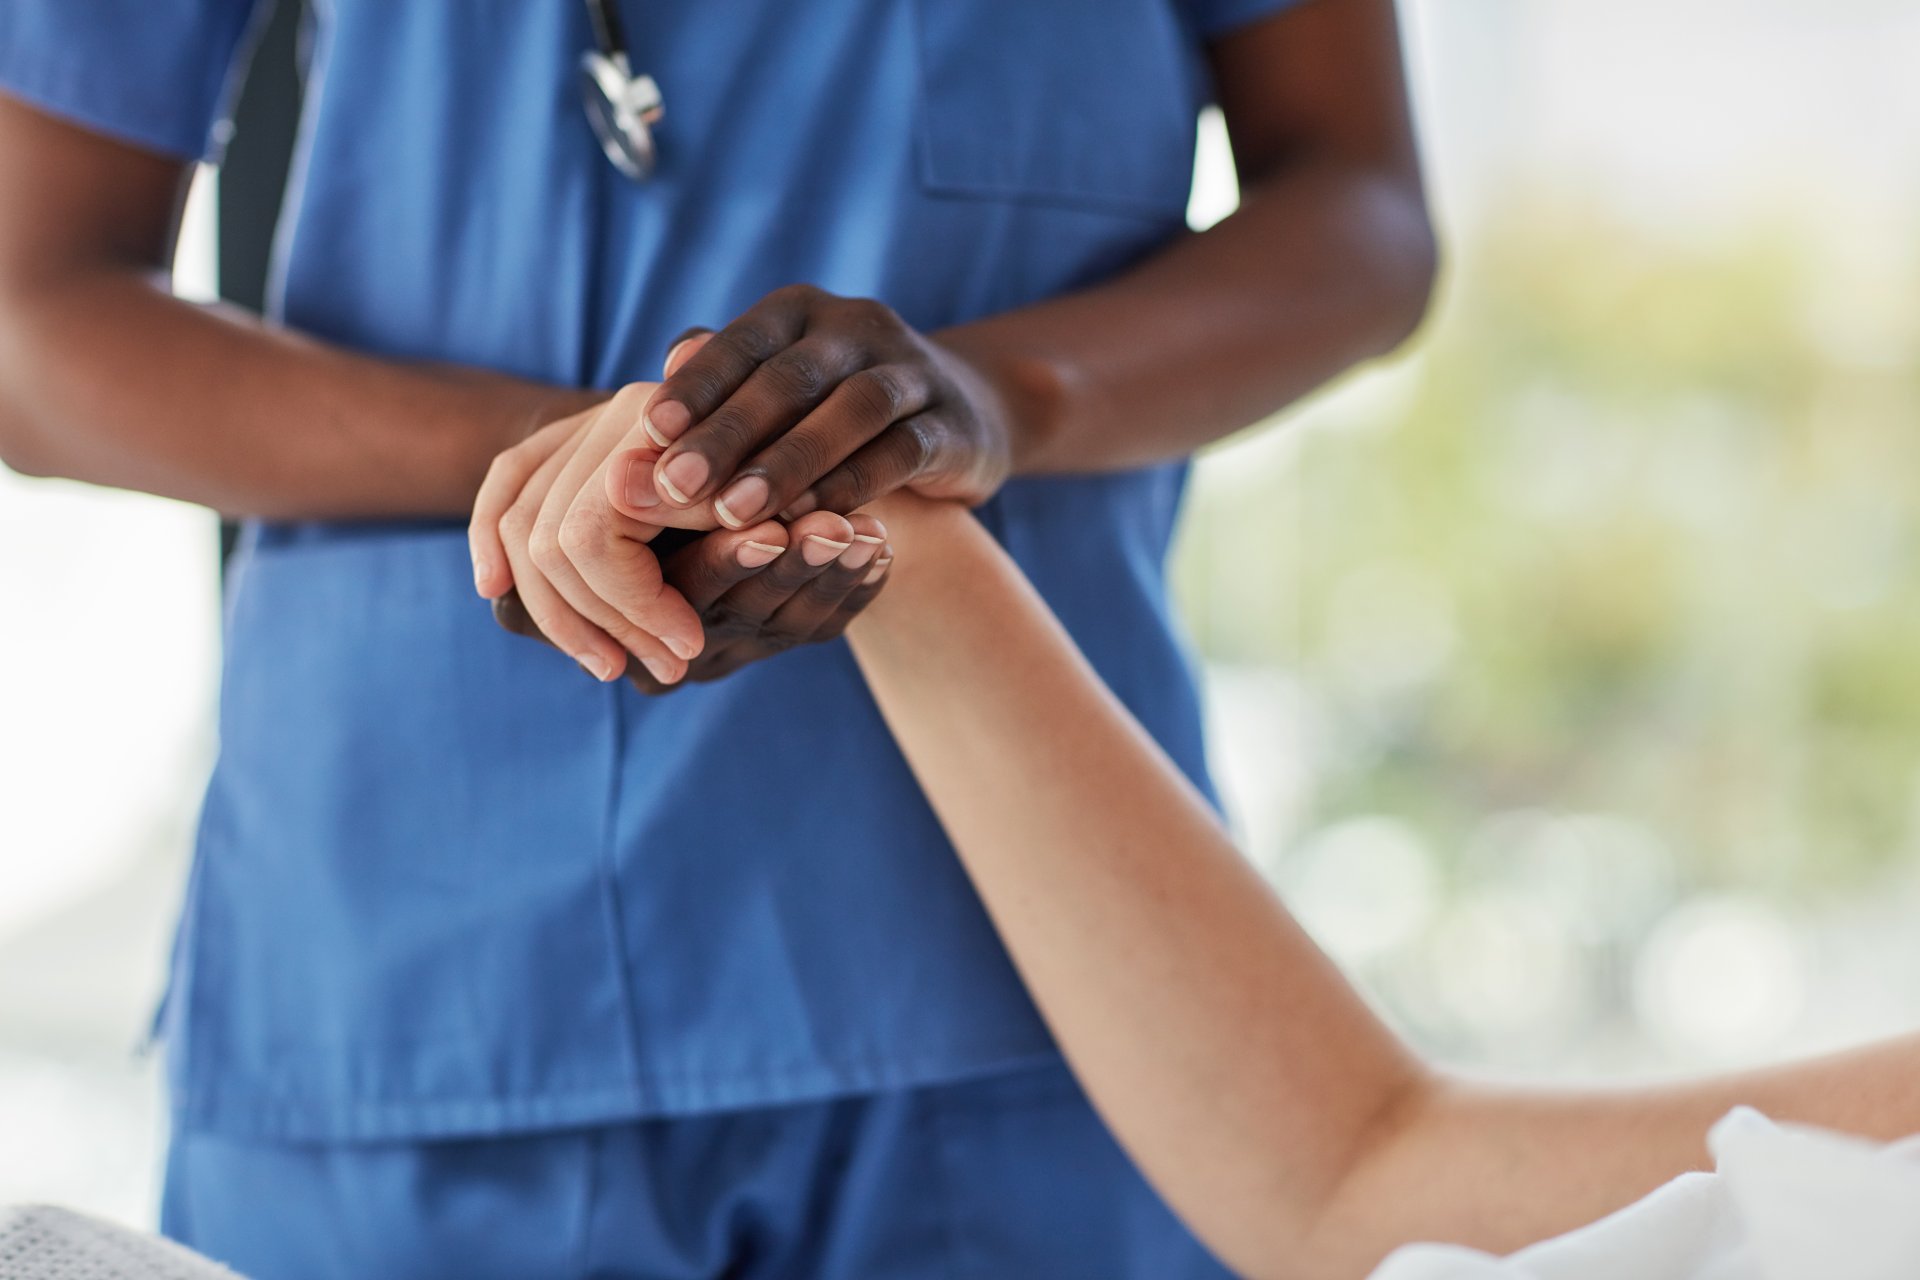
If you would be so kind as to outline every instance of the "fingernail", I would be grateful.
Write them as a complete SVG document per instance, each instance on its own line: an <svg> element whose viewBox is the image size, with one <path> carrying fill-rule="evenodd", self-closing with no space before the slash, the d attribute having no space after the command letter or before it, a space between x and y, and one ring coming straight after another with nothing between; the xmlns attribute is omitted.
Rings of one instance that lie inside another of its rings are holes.
<svg viewBox="0 0 1920 1280"><path fill-rule="evenodd" d="M736 553L736 558L739 564L747 568L759 568L769 564L783 554L784 548L772 544L750 541L743 544Z"/></svg>
<svg viewBox="0 0 1920 1280"><path fill-rule="evenodd" d="M477 591L484 593L486 583L491 577L491 564L484 560L475 560L474 565L474 578Z"/></svg>
<svg viewBox="0 0 1920 1280"><path fill-rule="evenodd" d="M691 659L697 651L694 645L680 637L666 636L661 640L675 655L684 661Z"/></svg>
<svg viewBox="0 0 1920 1280"><path fill-rule="evenodd" d="M757 518L769 495L768 483L761 476L749 476L737 480L715 500L716 514L722 523L734 528L740 528Z"/></svg>
<svg viewBox="0 0 1920 1280"><path fill-rule="evenodd" d="M675 367L675 357L680 350L690 342L694 341L692 337L686 337L674 343L667 353L663 365L663 372L670 376L672 371Z"/></svg>
<svg viewBox="0 0 1920 1280"><path fill-rule="evenodd" d="M590 674L603 683L611 681L616 674L609 662L597 655L589 654L576 655L577 663Z"/></svg>
<svg viewBox="0 0 1920 1280"><path fill-rule="evenodd" d="M663 684L671 684L676 682L677 677L672 667L663 660L655 658L644 658L643 664L656 680Z"/></svg>
<svg viewBox="0 0 1920 1280"><path fill-rule="evenodd" d="M809 535L803 541L802 552L804 561L811 566L817 567L822 566L838 558L851 544L847 542L831 540L818 535Z"/></svg>
<svg viewBox="0 0 1920 1280"><path fill-rule="evenodd" d="M658 481L671 500L680 505L689 505L693 500L692 495L697 493L708 477L709 465L706 459L698 453L687 452L676 456L658 473Z"/></svg>
<svg viewBox="0 0 1920 1280"><path fill-rule="evenodd" d="M628 462L624 483L624 497L629 506L638 509L652 508L659 504L659 497L653 482L653 466L649 463L636 460Z"/></svg>
<svg viewBox="0 0 1920 1280"><path fill-rule="evenodd" d="M690 411L678 401L668 400L657 403L650 408L643 419L643 428L651 440L662 449L667 447L685 431L690 422Z"/></svg>
<svg viewBox="0 0 1920 1280"><path fill-rule="evenodd" d="M887 572L892 562L891 556L877 562L862 582L863 586L872 585L880 580Z"/></svg>
<svg viewBox="0 0 1920 1280"><path fill-rule="evenodd" d="M789 521L794 520L818 508L819 504L818 499L812 491L808 491L800 496L781 513L781 518Z"/></svg>
<svg viewBox="0 0 1920 1280"><path fill-rule="evenodd" d="M864 538L857 535L851 547L839 558L840 567L851 570L857 570L866 566L879 551L880 540Z"/></svg>

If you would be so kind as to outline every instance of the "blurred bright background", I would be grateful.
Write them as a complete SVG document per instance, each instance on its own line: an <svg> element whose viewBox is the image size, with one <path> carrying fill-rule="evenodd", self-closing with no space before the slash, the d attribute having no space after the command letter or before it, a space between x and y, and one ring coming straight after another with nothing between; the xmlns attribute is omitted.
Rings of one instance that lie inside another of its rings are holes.
<svg viewBox="0 0 1920 1280"><path fill-rule="evenodd" d="M1419 1043L1459 1064L1569 1076L1675 1071L1816 1048L1920 1023L1920 503L1920 76L1920 12L1904 0L1409 0L1403 7L1449 278L1416 354L1360 376L1204 460L1179 555L1180 590L1208 669L1217 769L1248 847L1320 938ZM218 605L212 518L182 505L0 475L0 745L0 1199L52 1199L140 1224L152 1221L160 1134L155 1062L137 1053L161 976L200 786L211 758ZM1217 125L1208 126L1194 221L1217 219L1234 199ZM211 293L211 232L190 218L178 274L184 291Z"/></svg>

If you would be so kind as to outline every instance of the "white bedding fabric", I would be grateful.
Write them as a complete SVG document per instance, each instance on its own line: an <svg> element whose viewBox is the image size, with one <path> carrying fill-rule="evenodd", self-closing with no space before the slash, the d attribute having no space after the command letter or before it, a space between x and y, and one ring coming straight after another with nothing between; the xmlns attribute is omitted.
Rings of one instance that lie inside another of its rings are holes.
<svg viewBox="0 0 1920 1280"><path fill-rule="evenodd" d="M0 1207L0 1280L239 1280L234 1273L174 1243L70 1211L46 1205Z"/></svg>
<svg viewBox="0 0 1920 1280"><path fill-rule="evenodd" d="M1737 1109L1714 1126L1709 1141L1717 1171L1683 1175L1638 1202L1591 1225L1504 1258L1446 1245L1411 1245L1392 1254L1373 1274L1373 1280L1917 1280L1920 1276L1920 1137L1885 1147L1817 1129L1776 1124L1753 1110Z"/></svg>
<svg viewBox="0 0 1920 1280"><path fill-rule="evenodd" d="M1718 1122L1709 1138L1717 1172L1683 1175L1635 1204L1593 1224L1503 1259L1454 1246L1423 1244L1397 1250L1373 1274L1372 1280L1920 1280L1920 1137L1884 1147L1818 1130L1775 1124L1752 1110L1739 1109ZM234 1273L169 1242L46 1205L0 1208L0 1280L238 1280Z"/></svg>

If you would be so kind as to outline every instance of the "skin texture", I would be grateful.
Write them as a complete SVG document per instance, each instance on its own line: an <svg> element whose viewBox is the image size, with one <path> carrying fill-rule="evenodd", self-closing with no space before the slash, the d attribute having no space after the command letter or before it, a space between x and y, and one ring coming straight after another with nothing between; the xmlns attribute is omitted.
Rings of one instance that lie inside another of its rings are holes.
<svg viewBox="0 0 1920 1280"><path fill-rule="evenodd" d="M1920 1129L1920 1038L1908 1037L1829 1058L1749 1074L1628 1090L1531 1090L1474 1083L1436 1071L1407 1050L1372 1013L1233 846L1208 807L1094 674L1016 567L963 509L899 494L873 506L900 552L888 589L848 629L854 651L892 731L943 823L1032 994L1105 1120L1159 1191L1231 1268L1252 1277L1360 1277L1399 1243L1439 1239L1504 1252L1591 1221L1708 1160L1704 1140L1710 1125L1734 1105L1887 1140Z"/></svg>
<svg viewBox="0 0 1920 1280"><path fill-rule="evenodd" d="M874 305L809 295L808 321L846 355L813 390L823 393L817 466L803 465L813 435L778 421L781 466L823 484L843 512L865 494L901 484L977 500L1011 472L1116 467L1178 455L1256 420L1411 332L1424 307L1434 266L1389 0L1315 0L1223 37L1209 50L1244 189L1243 209L1206 233L1185 238L1124 276L1076 295L928 336L903 330ZM18 471L136 489L206 504L229 514L287 520L467 514L492 461L549 424L574 419L553 452L589 429L581 414L608 401L607 393L541 386L483 371L386 361L328 346L228 310L170 298L164 282L189 166L111 141L0 97L0 368L0 459ZM685 602L659 591L607 600L584 583L641 580L634 566L652 547L616 514L652 525L715 526L711 501L696 494L641 518L595 484L580 483L570 500L597 508L575 520L580 545L535 545L536 519L477 566L480 591L494 599L515 587L538 626L597 671L624 667L628 654L671 674L699 651ZM918 380L894 408L927 402L855 447L878 423L856 392L833 398L852 362ZM671 468L627 395L625 444L604 430L593 438L603 464L619 456ZM674 440L676 457L699 451L724 468L725 406ZM757 420L744 470L762 466L771 427ZM791 396L768 411L783 419L806 396Z"/></svg>
<svg viewBox="0 0 1920 1280"><path fill-rule="evenodd" d="M1407 108L1393 8L1386 0L1317 0L1219 40L1210 53L1243 187L1242 209L1206 232L1185 237L1132 271L1089 290L930 335L916 332L879 301L839 297L802 284L775 291L714 334L698 329L674 347L662 385L647 390L621 435L610 419L578 442L562 484L533 483L542 520L500 531L507 552L476 565L480 592L496 597L517 583L537 626L574 652L611 655L633 631L657 633L657 615L567 588L595 579L593 560L626 552L601 540L513 549L539 527L607 528L625 517L662 525L743 527L777 514L851 510L897 488L979 503L1012 474L1129 467L1179 456L1261 418L1357 362L1392 348L1413 330L1425 308L1436 259ZM487 518L521 499L485 492L480 503ZM526 565L555 584L519 582ZM603 484L587 483L587 466L604 465ZM518 469L487 487L512 488Z"/></svg>
<svg viewBox="0 0 1920 1280"><path fill-rule="evenodd" d="M376 360L317 343L222 306L196 306L169 296L166 278L188 167L64 124L15 101L0 99L0 293L0 458L17 471L147 491L211 506L230 515L293 519L465 514L491 457L541 424L602 398L471 370Z"/></svg>
<svg viewBox="0 0 1920 1280"><path fill-rule="evenodd" d="M838 638L848 624L883 588L894 557L881 522L865 512L846 518L821 511L795 523L792 530L777 523L686 540L662 558L665 583L681 593L699 618L705 634L705 647L689 664L683 679L695 683L720 679L750 663L791 648ZM494 601L495 618L506 630L550 644L534 623L514 590ZM669 688L642 663L628 666L627 679L644 694L657 695ZM812 556L804 551L808 538L820 539ZM846 548L827 560L823 554L839 545Z"/></svg>

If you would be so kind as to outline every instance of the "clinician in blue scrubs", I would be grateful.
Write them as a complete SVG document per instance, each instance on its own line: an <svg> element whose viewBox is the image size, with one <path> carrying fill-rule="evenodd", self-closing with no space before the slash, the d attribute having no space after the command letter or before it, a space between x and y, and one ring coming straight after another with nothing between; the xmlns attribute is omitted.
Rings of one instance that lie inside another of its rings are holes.
<svg viewBox="0 0 1920 1280"><path fill-rule="evenodd" d="M170 1232L255 1276L1175 1277L1219 1272L1130 1169L1071 1081L839 643L796 648L717 679L700 664L653 697L495 627L473 590L465 518L493 458L658 368L688 325L725 326L786 285L886 303L981 420L942 465L985 479L982 511L1102 675L1189 774L1205 783L1198 709L1161 575L1190 449L1258 418L1406 334L1423 308L1432 260L1387 0L736 0L629 0L620 7L636 58L666 94L656 173L637 183L608 164L582 115L576 67L592 40L584 8L557 0L319 0L307 101L268 324L171 299L157 283L189 165L210 152L256 16L250 0L7 0L0 33L0 455L16 469L168 494L248 518L229 603L219 762L208 790L166 1014L174 1125L165 1214ZM1203 235L1184 229L1196 112L1211 98L1226 111L1242 179L1243 209Z"/></svg>

